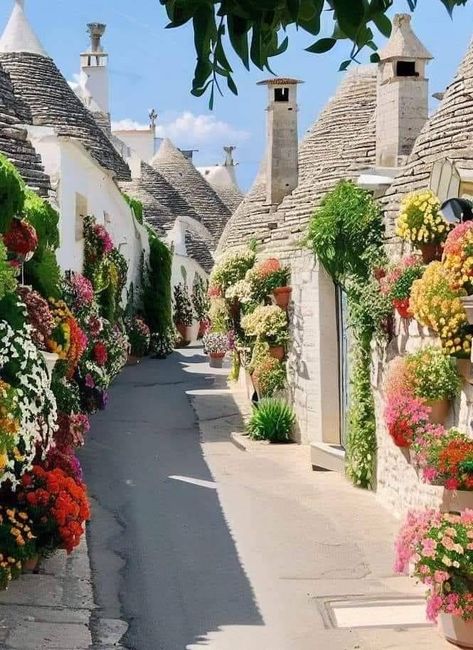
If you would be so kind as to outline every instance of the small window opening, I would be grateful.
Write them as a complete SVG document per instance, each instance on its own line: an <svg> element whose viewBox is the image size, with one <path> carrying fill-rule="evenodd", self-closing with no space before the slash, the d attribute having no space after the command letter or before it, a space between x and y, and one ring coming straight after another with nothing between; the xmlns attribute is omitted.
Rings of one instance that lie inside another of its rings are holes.
<svg viewBox="0 0 473 650"><path fill-rule="evenodd" d="M275 88L274 95L275 102L288 102L289 100L289 88L285 87L287 88Z"/></svg>
<svg viewBox="0 0 473 650"><path fill-rule="evenodd" d="M419 76L419 74L416 70L416 66L415 62L402 61L398 61L396 65L396 75L400 77L415 76Z"/></svg>

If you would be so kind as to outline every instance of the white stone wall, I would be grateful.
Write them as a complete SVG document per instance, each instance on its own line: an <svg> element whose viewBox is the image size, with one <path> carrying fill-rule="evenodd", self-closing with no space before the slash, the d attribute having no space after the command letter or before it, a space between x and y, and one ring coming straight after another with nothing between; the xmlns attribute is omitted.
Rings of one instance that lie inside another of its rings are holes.
<svg viewBox="0 0 473 650"><path fill-rule="evenodd" d="M377 456L377 495L380 501L400 517L410 509L438 508L442 501L443 488L423 483L410 463L408 452L395 446L387 431L384 420L384 387L390 362L397 356L408 354L428 345L439 345L438 340L432 332L422 327L414 320L408 322L396 317L395 336L386 349L373 344L372 384L374 393L376 410L378 451ZM457 426L466 432L470 430L470 424L473 413L473 390L471 385L465 383L461 396L453 406L446 426Z"/></svg>

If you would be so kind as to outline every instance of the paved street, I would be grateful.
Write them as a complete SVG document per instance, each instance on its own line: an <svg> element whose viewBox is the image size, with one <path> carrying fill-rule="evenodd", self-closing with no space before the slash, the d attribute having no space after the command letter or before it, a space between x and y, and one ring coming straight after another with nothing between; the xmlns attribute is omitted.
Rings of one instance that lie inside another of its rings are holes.
<svg viewBox="0 0 473 650"><path fill-rule="evenodd" d="M421 591L408 579L392 575L392 541L399 524L377 503L374 494L357 491L336 474L310 472L307 449L296 445L274 446L247 442L242 437L232 442L230 433L242 430L237 396L226 388L225 371L211 370L198 349L178 351L165 361L146 360L141 366L127 368L113 388L109 411L95 418L89 440L81 455L94 505L94 516L88 533L97 606L96 621L123 619L130 626L121 643L132 650L194 650L203 646L218 650L327 650L418 650L440 650L448 647L431 627L407 627L415 608L422 604ZM391 625L383 627L382 617L387 611Z"/></svg>

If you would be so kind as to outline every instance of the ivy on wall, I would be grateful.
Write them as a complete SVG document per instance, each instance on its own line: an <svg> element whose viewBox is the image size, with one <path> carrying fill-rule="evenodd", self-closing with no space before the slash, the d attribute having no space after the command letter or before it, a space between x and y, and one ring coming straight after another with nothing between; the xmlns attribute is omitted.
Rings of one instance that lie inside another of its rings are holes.
<svg viewBox="0 0 473 650"><path fill-rule="evenodd" d="M348 301L349 321L353 343L351 351L352 358L350 382L352 387L347 440L347 474L357 486L368 488L373 485L375 474L376 450L376 428L374 402L370 381L371 343L372 337L383 333L385 323L391 313L391 306L388 300L380 294L373 272L386 261L383 247L384 227L380 208L370 193L349 181L341 181L325 198L313 216L309 226L308 243L316 256L337 285L346 293Z"/></svg>
<svg viewBox="0 0 473 650"><path fill-rule="evenodd" d="M133 198L127 194L123 192L123 196L126 201L132 210L136 219L138 223L143 224L143 207L142 203L138 200Z"/></svg>

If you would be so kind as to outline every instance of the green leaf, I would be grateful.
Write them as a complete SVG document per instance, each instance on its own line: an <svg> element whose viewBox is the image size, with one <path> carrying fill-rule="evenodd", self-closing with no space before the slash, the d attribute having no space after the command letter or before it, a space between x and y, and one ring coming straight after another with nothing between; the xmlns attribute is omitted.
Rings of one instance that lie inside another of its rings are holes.
<svg viewBox="0 0 473 650"><path fill-rule="evenodd" d="M370 57L370 62L373 63L379 63L380 61L380 57L378 53L372 53Z"/></svg>
<svg viewBox="0 0 473 650"><path fill-rule="evenodd" d="M365 9L363 0L332 0L332 4L334 9L334 15L341 28L344 33L352 38L355 38L361 25L363 24L365 15Z"/></svg>
<svg viewBox="0 0 473 650"><path fill-rule="evenodd" d="M227 22L228 30L230 41L235 52L248 70L250 69L249 62L248 32L250 25L248 21L237 16L228 15Z"/></svg>
<svg viewBox="0 0 473 650"><path fill-rule="evenodd" d="M236 85L231 76L229 75L227 78L227 83L228 87L230 90L234 95L238 95L238 90Z"/></svg>
<svg viewBox="0 0 473 650"><path fill-rule="evenodd" d="M317 41L312 45L305 50L308 52L313 53L317 53L319 54L327 52L332 49L335 45L337 41L333 38L322 38Z"/></svg>
<svg viewBox="0 0 473 650"><path fill-rule="evenodd" d="M382 35L389 39L392 31L392 26L391 22L388 17L384 14L379 13L374 15L372 19L376 27Z"/></svg>
<svg viewBox="0 0 473 650"><path fill-rule="evenodd" d="M342 62L339 68L339 71L346 71L351 64L353 60L349 59Z"/></svg>

